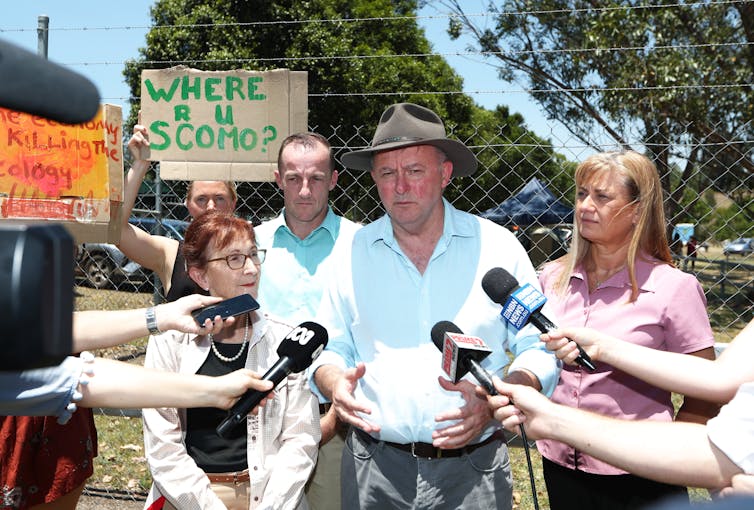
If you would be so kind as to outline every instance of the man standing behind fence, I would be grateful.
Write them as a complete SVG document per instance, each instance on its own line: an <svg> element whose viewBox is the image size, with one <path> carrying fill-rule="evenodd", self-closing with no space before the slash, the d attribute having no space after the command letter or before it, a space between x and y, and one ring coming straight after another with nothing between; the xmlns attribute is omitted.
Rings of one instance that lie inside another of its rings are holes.
<svg viewBox="0 0 754 510"><path fill-rule="evenodd" d="M519 334L508 330L499 317L500 308L483 291L480 280L491 267L503 266L521 282L538 286L535 272L523 248L509 231L489 221L457 210L442 195L451 178L471 175L478 165L475 156L464 144L447 138L442 120L431 110L414 104L396 104L383 113L370 148L345 154L342 161L346 167L371 172L387 214L355 233L351 255L338 260L339 277L330 283L317 318L329 329L329 345L309 370L313 388L331 399L340 419L352 425L346 440L341 473L343 508L375 509L394 508L512 508L512 484L507 448L483 400L475 395L475 384L464 379L455 384L442 377L441 356L429 336L434 323L450 319L468 334L484 337L493 351L481 364L498 375L509 362L506 349L516 356L505 380L534 387L550 394L560 374L557 359L545 350L535 329L526 326Z"/></svg>
<svg viewBox="0 0 754 510"><path fill-rule="evenodd" d="M284 208L280 215L256 227L255 232L259 247L267 250L266 266L260 283L259 300L269 312L282 317L294 324L315 318L325 286L336 277L333 254L339 251L350 252L352 238L359 226L351 221L336 215L328 205L329 192L336 186L338 175L327 139L316 133L297 133L289 136L283 141L279 150L275 179L284 196ZM340 509L340 461L345 435L334 411L321 399L320 408L320 423L322 430L318 462L306 488L307 499L313 510Z"/></svg>

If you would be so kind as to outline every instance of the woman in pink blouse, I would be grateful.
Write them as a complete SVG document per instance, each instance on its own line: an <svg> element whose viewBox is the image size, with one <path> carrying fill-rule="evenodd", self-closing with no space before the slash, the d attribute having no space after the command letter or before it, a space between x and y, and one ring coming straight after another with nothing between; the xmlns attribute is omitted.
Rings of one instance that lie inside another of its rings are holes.
<svg viewBox="0 0 754 510"><path fill-rule="evenodd" d="M561 326L585 326L648 347L714 359L714 338L708 318L704 293L696 278L674 267L668 245L661 184L654 164L644 156L632 151L603 153L592 156L579 165L575 172L576 194L573 242L569 254L545 266L539 279ZM542 455L545 479L552 509L603 509L608 510L640 508L663 497L685 492L685 488L663 484L632 475L559 442L545 440L536 443ZM623 419L674 420L674 411L670 393L652 386L605 363L598 363L596 373L589 373L578 367L566 366L552 398L555 402ZM703 422L717 412L714 405L687 398L678 413L678 420Z"/></svg>

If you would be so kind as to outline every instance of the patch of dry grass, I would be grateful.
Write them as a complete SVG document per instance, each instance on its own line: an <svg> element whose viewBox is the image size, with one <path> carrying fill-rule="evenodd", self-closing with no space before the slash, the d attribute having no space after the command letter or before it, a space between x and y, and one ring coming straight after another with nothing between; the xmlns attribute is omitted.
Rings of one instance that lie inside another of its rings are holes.
<svg viewBox="0 0 754 510"><path fill-rule="evenodd" d="M92 310L112 310L142 308L151 306L153 302L152 294L145 293L125 292L106 290L99 290L80 286L75 288L76 295L75 302L75 310L79 311ZM124 345L94 351L97 356L115 359L129 359L145 349L148 337L144 336Z"/></svg>

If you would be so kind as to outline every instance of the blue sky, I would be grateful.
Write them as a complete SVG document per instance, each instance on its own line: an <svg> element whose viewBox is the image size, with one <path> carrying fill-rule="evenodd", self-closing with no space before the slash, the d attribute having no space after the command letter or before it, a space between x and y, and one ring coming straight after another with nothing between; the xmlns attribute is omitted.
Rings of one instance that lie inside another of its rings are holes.
<svg viewBox="0 0 754 510"><path fill-rule="evenodd" d="M149 9L155 0L135 0L103 3L99 0L78 0L74 2L65 2L58 0L24 0L4 5L0 26L0 38L15 43L32 51L37 52L37 17L46 14L50 19L49 47L48 58L81 73L93 81L99 89L102 101L123 106L125 119L128 113L128 90L122 74L124 60L138 57L138 48L145 46L145 36L150 24ZM494 69L479 58L449 55L465 51L466 42L451 41L445 32L447 22L446 18L429 18L439 14L434 8L424 8L420 14L424 17L420 21L436 52L442 54L464 79L464 91L481 93L471 95L477 103L492 109L498 104L507 104L512 112L518 112L523 115L528 127L544 138L553 138L554 142L568 140L569 136L563 127L546 120L538 108L516 84L507 84L500 81ZM480 0L468 0L467 13L482 13L484 1Z"/></svg>

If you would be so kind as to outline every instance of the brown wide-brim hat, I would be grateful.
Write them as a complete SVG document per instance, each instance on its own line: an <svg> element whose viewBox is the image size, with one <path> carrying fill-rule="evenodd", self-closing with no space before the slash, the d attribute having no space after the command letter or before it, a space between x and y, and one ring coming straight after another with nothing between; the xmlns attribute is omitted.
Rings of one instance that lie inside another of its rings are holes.
<svg viewBox="0 0 754 510"><path fill-rule="evenodd" d="M443 122L438 115L429 109L412 103L399 103L388 107L382 115L375 132L371 147L346 153L341 158L341 163L348 168L371 172L373 155L379 152L417 145L430 145L440 148L453 163L452 177L460 177L472 175L477 170L478 162L473 152L461 142L447 138Z"/></svg>

